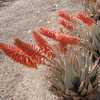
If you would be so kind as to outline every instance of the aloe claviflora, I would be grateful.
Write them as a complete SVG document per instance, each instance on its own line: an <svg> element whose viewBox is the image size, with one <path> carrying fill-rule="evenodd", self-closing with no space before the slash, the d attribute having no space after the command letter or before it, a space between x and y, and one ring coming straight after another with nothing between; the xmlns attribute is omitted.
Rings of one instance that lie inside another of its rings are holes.
<svg viewBox="0 0 100 100"><path fill-rule="evenodd" d="M36 43L34 44L27 43L19 39L15 39L14 45L9 45L4 43L0 43L0 49L5 52L5 54L11 58L13 60L19 63L26 65L27 67L34 68L38 68L38 65L41 64L46 65L48 69L48 73L46 77L50 82L51 84L50 91L51 91L60 97L64 100L97 100L97 98L99 98L97 94L98 94L98 69L100 57L97 57L95 62L92 62L90 54L90 52L94 52L92 50L88 49L88 46L84 46L83 40L86 41L81 36L77 37L75 33L74 35L74 30L77 30L77 26L76 26L75 22L79 21L80 22L88 27L90 27L95 24L95 21L87 16L85 16L85 13L79 13L76 15L72 15L67 12L62 10L58 12L59 18L60 16L59 23L60 25L64 26L65 29L67 29L68 35L67 33L63 33L62 30L58 32L50 29L46 27L40 27L37 31L33 31L32 35ZM44 36L49 38L52 40L54 44L50 44L50 41L46 41L44 37ZM82 46L86 47L86 50L82 48ZM68 33L70 32L72 32L73 33Z"/></svg>

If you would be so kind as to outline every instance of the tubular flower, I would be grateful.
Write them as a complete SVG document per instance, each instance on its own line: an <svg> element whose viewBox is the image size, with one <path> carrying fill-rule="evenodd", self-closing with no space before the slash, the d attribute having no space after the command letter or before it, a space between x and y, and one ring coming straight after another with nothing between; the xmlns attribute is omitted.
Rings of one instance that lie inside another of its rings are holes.
<svg viewBox="0 0 100 100"><path fill-rule="evenodd" d="M47 55L48 58L52 58L54 54L53 55L53 50L51 46L49 45L47 41L45 41L43 37L35 32L33 32L33 37L37 43L37 44L41 49L42 51L43 49L44 54Z"/></svg>
<svg viewBox="0 0 100 100"><path fill-rule="evenodd" d="M93 25L95 22L95 20L91 18L90 19L86 13L78 13L78 15L76 17L82 21L84 23L89 26Z"/></svg>
<svg viewBox="0 0 100 100"><path fill-rule="evenodd" d="M2 43L0 43L0 49L2 49L4 53L16 62L17 62L21 64L25 65L29 67L36 68L36 64L37 63L33 62L34 61L21 50L15 46L9 45Z"/></svg>
<svg viewBox="0 0 100 100"><path fill-rule="evenodd" d="M40 33L44 35L45 36L46 36L55 40L57 40L57 36L60 34L54 31L49 30L47 27L41 27L39 31L40 31Z"/></svg>
<svg viewBox="0 0 100 100"><path fill-rule="evenodd" d="M80 43L80 38L68 35L62 34L60 34L57 39L58 41L64 45L70 44L71 45L76 45Z"/></svg>
<svg viewBox="0 0 100 100"><path fill-rule="evenodd" d="M70 30L74 30L75 28L74 24L69 21L66 20L62 18L61 18L58 20L59 24L63 25L66 29Z"/></svg>
<svg viewBox="0 0 100 100"><path fill-rule="evenodd" d="M60 10L58 13L58 15L66 20L71 21L72 17L69 13L64 10Z"/></svg>

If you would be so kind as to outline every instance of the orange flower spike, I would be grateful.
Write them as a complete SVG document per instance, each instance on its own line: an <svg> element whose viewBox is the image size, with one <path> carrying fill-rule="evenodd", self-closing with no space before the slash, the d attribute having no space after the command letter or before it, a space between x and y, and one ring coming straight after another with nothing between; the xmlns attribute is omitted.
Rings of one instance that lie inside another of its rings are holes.
<svg viewBox="0 0 100 100"><path fill-rule="evenodd" d="M37 43L40 48L43 49L44 53L47 54L48 58L49 57L53 56L53 50L51 46L49 45L47 41L45 41L43 37L35 32L33 32L33 37Z"/></svg>
<svg viewBox="0 0 100 100"><path fill-rule="evenodd" d="M75 45L80 44L80 38L73 36L62 34L58 36L58 41L64 45L70 44L71 45Z"/></svg>
<svg viewBox="0 0 100 100"><path fill-rule="evenodd" d="M21 64L25 65L29 67L36 68L37 67L36 64L37 63L35 63L23 52L18 48L15 46L9 45L2 43L0 43L0 49L8 56L14 61L15 61Z"/></svg>
<svg viewBox="0 0 100 100"><path fill-rule="evenodd" d="M30 57L32 57L30 58L38 64L44 63L43 60L40 60L45 58L42 58L41 53L41 51L37 45L32 45L24 42L18 39L15 39L15 45L19 48Z"/></svg>
<svg viewBox="0 0 100 100"><path fill-rule="evenodd" d="M33 32L33 38L34 38L38 45L38 46L43 47L50 47L48 43L46 43L48 42L44 40L42 36L35 32Z"/></svg>
<svg viewBox="0 0 100 100"><path fill-rule="evenodd" d="M58 13L58 15L66 20L71 21L72 17L68 12L64 10L60 10Z"/></svg>
<svg viewBox="0 0 100 100"><path fill-rule="evenodd" d="M78 15L76 17L82 21L84 23L89 26L93 25L95 22L96 21L92 18L89 18L87 14L85 13L78 13Z"/></svg>
<svg viewBox="0 0 100 100"><path fill-rule="evenodd" d="M57 40L57 36L60 34L54 31L52 31L45 27L41 27L39 31L40 31L40 33L46 36L55 40Z"/></svg>
<svg viewBox="0 0 100 100"><path fill-rule="evenodd" d="M34 55L34 51L36 48L33 49L33 46L30 44L24 42L18 39L15 39L15 43L14 44L20 49L28 55L30 56Z"/></svg>
<svg viewBox="0 0 100 100"><path fill-rule="evenodd" d="M71 30L71 31L75 29L75 28L74 24L69 21L66 20L62 18L61 17L58 21L58 23L65 27L66 29Z"/></svg>

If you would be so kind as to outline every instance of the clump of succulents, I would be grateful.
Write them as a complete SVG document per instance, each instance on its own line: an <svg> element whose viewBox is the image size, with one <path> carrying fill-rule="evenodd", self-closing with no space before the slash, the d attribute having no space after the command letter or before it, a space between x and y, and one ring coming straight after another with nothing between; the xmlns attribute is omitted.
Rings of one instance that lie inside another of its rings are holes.
<svg viewBox="0 0 100 100"><path fill-rule="evenodd" d="M16 62L23 64L30 68L38 68L38 64L39 66L41 64L46 66L48 70L46 77L47 80L51 83L51 87L48 89L51 91L55 94L59 96L61 100L96 100L98 99L100 94L98 92L99 82L98 78L99 74L98 69L99 69L99 65L100 57L96 55L95 51L91 49L90 45L89 44L89 40L85 38L90 35L91 29L91 28L95 26L95 21L92 19L88 17L88 15L83 12L79 12L78 14L74 15L72 15L65 11L59 11L58 14L60 18L58 21L61 26L62 26L59 32L50 29L46 27L41 27L37 30L33 32L33 37L36 43L34 44L27 43L19 39L15 39L14 45L9 45L4 43L0 43L0 49L8 56L13 60ZM93 63L91 54L95 55L95 60ZM49 42L46 38L45 37L49 38ZM64 26L66 30L63 29ZM53 41L52 43L50 42Z"/></svg>

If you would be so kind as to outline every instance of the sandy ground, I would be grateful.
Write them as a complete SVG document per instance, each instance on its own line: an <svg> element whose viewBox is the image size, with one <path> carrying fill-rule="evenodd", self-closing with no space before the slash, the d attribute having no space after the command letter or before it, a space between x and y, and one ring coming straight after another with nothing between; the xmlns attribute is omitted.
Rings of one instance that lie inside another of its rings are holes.
<svg viewBox="0 0 100 100"><path fill-rule="evenodd" d="M68 0L0 0L0 42L11 43L13 42L13 38L18 37L26 41L28 41L32 42L31 35L31 34L27 32L30 30L32 30L38 26L44 25L47 23L47 19L54 13L58 10L61 9L63 9L76 10L81 8L82 9L80 5L75 4L71 4ZM29 69L22 65L15 63L5 56L6 55L0 54L0 100L56 100L57 98L57 97L53 95L48 91L47 87L47 83L44 78L45 74L45 68L42 66L40 66L38 70ZM12 2L6 2L2 3L2 1L14 1Z"/></svg>

